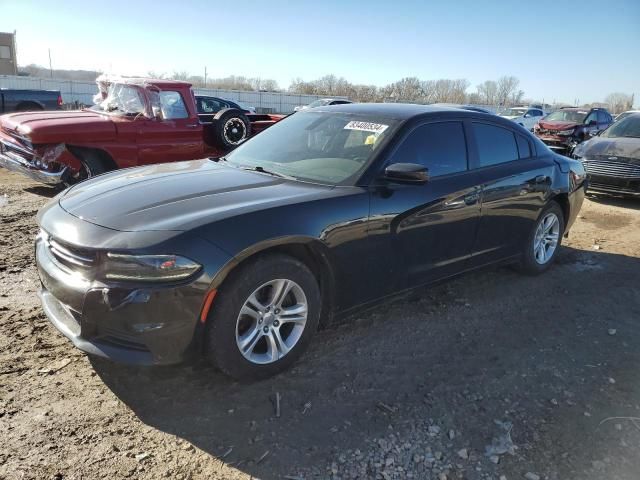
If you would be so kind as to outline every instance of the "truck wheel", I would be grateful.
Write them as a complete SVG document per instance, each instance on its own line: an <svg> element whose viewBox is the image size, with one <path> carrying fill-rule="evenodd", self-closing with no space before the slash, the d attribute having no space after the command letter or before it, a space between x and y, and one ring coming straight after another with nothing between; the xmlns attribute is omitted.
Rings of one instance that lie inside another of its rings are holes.
<svg viewBox="0 0 640 480"><path fill-rule="evenodd" d="M91 178L100 174L107 172L109 169L106 163L97 152L89 151L84 151L77 154L82 165L80 171L73 175L68 175L63 184L68 187L86 179Z"/></svg>
<svg viewBox="0 0 640 480"><path fill-rule="evenodd" d="M214 142L220 147L226 149L232 149L236 147L246 140L251 134L251 126L249 120L243 112L237 109L226 109L220 111L214 118L213 122L214 134Z"/></svg>
<svg viewBox="0 0 640 480"><path fill-rule="evenodd" d="M19 104L16 109L16 112L41 111L44 109L41 106L35 103L31 102L24 102L26 103Z"/></svg>

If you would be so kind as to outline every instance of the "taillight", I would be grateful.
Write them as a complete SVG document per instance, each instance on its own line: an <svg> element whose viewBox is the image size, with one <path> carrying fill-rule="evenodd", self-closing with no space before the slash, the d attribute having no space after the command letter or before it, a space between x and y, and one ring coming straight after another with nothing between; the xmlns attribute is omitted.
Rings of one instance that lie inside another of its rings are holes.
<svg viewBox="0 0 640 480"><path fill-rule="evenodd" d="M60 108L63 104L63 102L61 94L60 96L59 94L57 100L57 104Z"/></svg>

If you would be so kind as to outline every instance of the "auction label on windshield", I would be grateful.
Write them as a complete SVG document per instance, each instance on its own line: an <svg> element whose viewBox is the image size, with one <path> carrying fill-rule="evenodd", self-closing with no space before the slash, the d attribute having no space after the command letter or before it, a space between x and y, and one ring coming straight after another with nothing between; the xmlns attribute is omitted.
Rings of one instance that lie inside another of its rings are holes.
<svg viewBox="0 0 640 480"><path fill-rule="evenodd" d="M379 135L387 129L388 125L359 121L351 121L345 125L344 129L366 131L373 132Z"/></svg>

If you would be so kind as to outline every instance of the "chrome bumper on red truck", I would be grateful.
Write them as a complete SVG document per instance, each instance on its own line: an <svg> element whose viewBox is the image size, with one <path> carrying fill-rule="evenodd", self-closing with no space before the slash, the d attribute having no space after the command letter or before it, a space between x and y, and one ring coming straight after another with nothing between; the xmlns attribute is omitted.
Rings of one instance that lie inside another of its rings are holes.
<svg viewBox="0 0 640 480"><path fill-rule="evenodd" d="M58 172L50 172L41 168L25 158L21 154L29 157L33 157L33 154L12 143L0 140L0 167L23 174L37 181L45 184L54 185L62 183L64 177L67 172L67 166Z"/></svg>

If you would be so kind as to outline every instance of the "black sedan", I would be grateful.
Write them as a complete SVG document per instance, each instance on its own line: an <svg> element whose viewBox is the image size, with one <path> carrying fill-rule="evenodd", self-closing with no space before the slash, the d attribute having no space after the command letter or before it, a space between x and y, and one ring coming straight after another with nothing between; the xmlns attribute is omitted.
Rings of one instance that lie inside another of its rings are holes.
<svg viewBox="0 0 640 480"><path fill-rule="evenodd" d="M382 301L397 293L495 263L517 263L525 273L541 273L550 266L583 201L585 173L581 162L557 155L520 126L499 117L461 109L397 104L353 104L312 109L293 115L240 146L225 158L154 165L107 173L66 190L39 212L40 232L36 241L36 257L42 284L41 296L44 310L55 326L83 351L117 360L141 364L173 364L193 354L203 354L225 373L238 378L261 378L283 370L303 353L321 320Z"/></svg>
<svg viewBox="0 0 640 480"><path fill-rule="evenodd" d="M622 120L616 122L605 131L576 147L574 151L574 157L581 159L589 176L589 191L636 197L640 197L640 113L628 115Z"/></svg>

